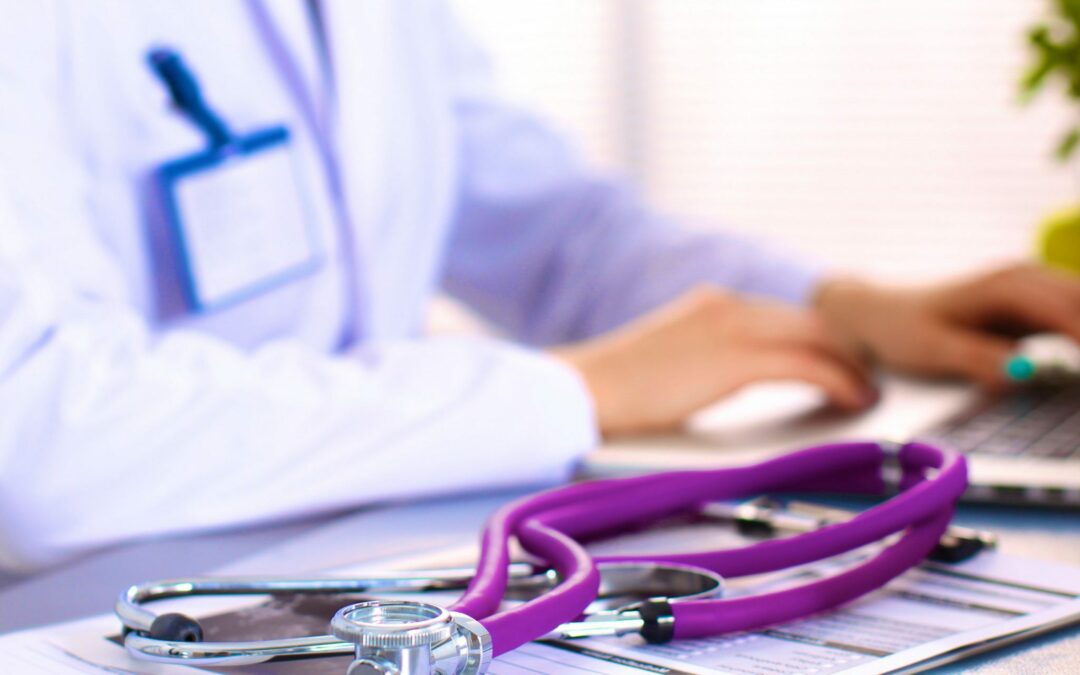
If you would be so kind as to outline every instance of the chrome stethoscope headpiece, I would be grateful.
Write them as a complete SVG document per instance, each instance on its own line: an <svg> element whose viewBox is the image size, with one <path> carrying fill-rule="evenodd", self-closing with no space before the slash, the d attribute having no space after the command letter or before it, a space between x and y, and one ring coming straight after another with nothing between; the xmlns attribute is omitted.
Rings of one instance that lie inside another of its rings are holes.
<svg viewBox="0 0 1080 675"><path fill-rule="evenodd" d="M358 603L341 608L331 620L330 631L337 639L355 644L355 658L347 671L347 675L402 675L408 673L445 673L449 675L476 675L485 671L492 658L491 634L478 622L468 616L426 603L400 600L386 601L376 600Z"/></svg>

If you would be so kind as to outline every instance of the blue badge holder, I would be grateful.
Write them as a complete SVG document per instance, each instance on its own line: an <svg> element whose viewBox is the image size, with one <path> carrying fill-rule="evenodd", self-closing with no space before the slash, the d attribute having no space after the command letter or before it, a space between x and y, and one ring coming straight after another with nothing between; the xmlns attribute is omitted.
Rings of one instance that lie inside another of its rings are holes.
<svg viewBox="0 0 1080 675"><path fill-rule="evenodd" d="M299 175L289 156L288 162L299 200L297 228L301 228L294 238L304 249L295 259L277 261L247 278L234 279L223 286L220 282L210 289L206 272L200 273L200 263L197 259L199 244L185 226L182 204L178 194L185 182L277 150L288 152L290 147L290 130L284 126L275 126L244 134L234 134L204 100L198 84L178 53L168 49L153 49L148 57L151 66L168 89L175 107L204 132L208 141L207 149L161 164L153 174L160 193L165 217L175 245L183 290L190 312L201 313L227 307L309 274L321 265L322 255L303 198ZM242 257L244 251L217 252L217 258Z"/></svg>

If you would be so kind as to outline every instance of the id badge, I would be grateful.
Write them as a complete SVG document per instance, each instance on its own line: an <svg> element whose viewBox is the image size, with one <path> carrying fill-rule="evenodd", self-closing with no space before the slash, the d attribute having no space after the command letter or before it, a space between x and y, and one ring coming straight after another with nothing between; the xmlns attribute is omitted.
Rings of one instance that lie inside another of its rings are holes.
<svg viewBox="0 0 1080 675"><path fill-rule="evenodd" d="M278 126L231 138L227 143L161 165L156 172L169 226L173 235L184 292L191 312L205 312L222 308L273 288L316 270L321 262L321 253L306 205L300 172L286 127Z"/></svg>

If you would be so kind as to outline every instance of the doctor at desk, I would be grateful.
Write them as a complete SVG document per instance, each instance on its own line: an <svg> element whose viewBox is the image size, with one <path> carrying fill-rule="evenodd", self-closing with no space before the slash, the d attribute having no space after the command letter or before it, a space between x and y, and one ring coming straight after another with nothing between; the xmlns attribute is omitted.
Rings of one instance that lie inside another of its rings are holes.
<svg viewBox="0 0 1080 675"><path fill-rule="evenodd" d="M0 568L34 569L101 545L143 536L268 522L393 498L560 480L600 437L675 427L689 414L754 381L796 378L820 387L834 405L854 412L874 404L871 363L934 376L962 376L994 388L1006 385L1005 365L1023 331L1054 330L1080 340L1080 281L1026 264L918 288L893 288L833 275L802 260L737 237L689 232L641 202L631 189L582 167L561 137L493 93L488 64L438 0L318 0L146 2L56 2L5 4L0 30L0 557ZM444 291L490 320L505 337L439 338L422 334L425 308Z"/></svg>

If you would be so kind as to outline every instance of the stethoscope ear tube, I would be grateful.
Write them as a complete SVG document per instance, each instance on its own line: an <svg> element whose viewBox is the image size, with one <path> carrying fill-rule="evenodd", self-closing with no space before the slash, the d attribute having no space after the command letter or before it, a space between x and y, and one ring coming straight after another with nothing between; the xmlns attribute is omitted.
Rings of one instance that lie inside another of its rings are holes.
<svg viewBox="0 0 1080 675"><path fill-rule="evenodd" d="M776 604L776 598L756 604L757 598L679 603L674 606L674 636L681 637L751 629L805 615L810 610L818 612L867 593L924 559L946 528L956 505L967 484L964 458L925 444L848 443L816 447L785 455L753 467L692 472L676 472L572 485L521 500L500 510L489 520L475 582L453 609L475 616L489 616L497 606L506 578L500 571L509 560L508 541L514 536L527 552L550 561L567 580L550 595L483 620L492 635L496 657L556 628L569 612L580 612L591 588L587 570L599 561L629 562L644 559L700 566L728 577L774 571L851 551L905 529L902 539L871 560L846 571L824 586L809 584L780 597L792 609L783 615L763 607ZM736 499L766 492L803 491L808 484L828 485L831 491L850 483L857 492L885 491L882 468L897 462L904 469L904 492L848 521L787 539L766 541L738 550L654 556L623 556L592 559L574 539L645 523L717 499ZM703 617L721 615L728 618L722 629ZM641 625L640 617L627 616L626 622Z"/></svg>
<svg viewBox="0 0 1080 675"><path fill-rule="evenodd" d="M717 601L692 601L675 606L675 637L682 639L758 629L791 621L822 612L853 600L877 589L925 559L947 528L952 515L952 509L944 509L933 517L915 524L908 528L899 540L868 560L835 575L790 589L755 596Z"/></svg>

